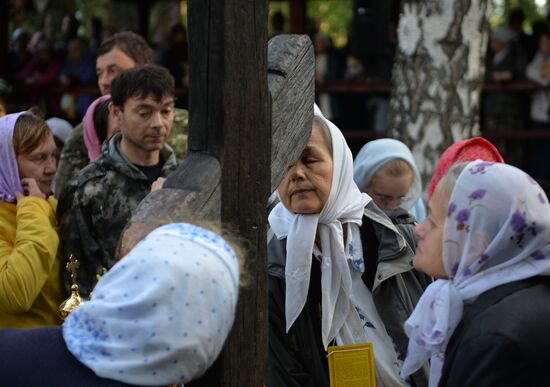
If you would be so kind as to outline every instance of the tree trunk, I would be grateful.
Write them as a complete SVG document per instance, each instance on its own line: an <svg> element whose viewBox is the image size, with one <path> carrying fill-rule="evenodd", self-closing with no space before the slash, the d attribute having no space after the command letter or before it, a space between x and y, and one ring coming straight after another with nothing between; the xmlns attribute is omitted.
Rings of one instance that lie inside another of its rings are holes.
<svg viewBox="0 0 550 387"><path fill-rule="evenodd" d="M410 147L421 173L424 187L428 183L442 152L451 144L462 139L479 135L480 94L483 82L485 53L489 27L487 14L491 3L487 0L403 0L398 30L399 44L393 71L393 90L390 105L390 126L393 136L399 138Z"/></svg>

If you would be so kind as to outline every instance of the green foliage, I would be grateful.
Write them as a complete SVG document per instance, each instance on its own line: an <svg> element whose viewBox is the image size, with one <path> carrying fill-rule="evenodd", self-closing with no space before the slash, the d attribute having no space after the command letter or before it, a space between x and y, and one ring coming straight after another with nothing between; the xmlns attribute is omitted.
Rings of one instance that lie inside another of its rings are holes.
<svg viewBox="0 0 550 387"><path fill-rule="evenodd" d="M74 0L79 11L79 16L81 16L81 20L87 21L90 17L99 17L103 19L103 20L107 20L107 14L109 7L110 0Z"/></svg>
<svg viewBox="0 0 550 387"><path fill-rule="evenodd" d="M319 29L330 36L336 46L344 46L347 42L347 27L352 18L352 0L307 0L307 16L312 22L316 22ZM289 20L290 16L289 2L285 1L270 1L270 9L269 13L270 19L275 12L280 11L285 17L285 31L289 32L290 26ZM269 31L272 32L272 26L269 24Z"/></svg>
<svg viewBox="0 0 550 387"><path fill-rule="evenodd" d="M539 20L545 18L548 11L548 1L534 0L491 0L493 10L490 18L490 22L493 27L505 24L507 23L507 17L510 11L516 8L521 8L525 14L526 18L526 25L523 27L530 33L530 25L534 22Z"/></svg>
<svg viewBox="0 0 550 387"><path fill-rule="evenodd" d="M352 19L352 0L335 0L331 1L321 0L312 0L307 3L308 9L308 17L313 20L319 22L319 30L331 36L335 46L339 47L344 46L347 42L347 35L348 25Z"/></svg>

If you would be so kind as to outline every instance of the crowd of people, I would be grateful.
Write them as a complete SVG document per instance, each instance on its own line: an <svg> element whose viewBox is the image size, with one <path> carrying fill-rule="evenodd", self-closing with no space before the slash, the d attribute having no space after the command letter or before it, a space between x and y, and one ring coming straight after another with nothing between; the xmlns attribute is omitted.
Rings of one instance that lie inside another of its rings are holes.
<svg viewBox="0 0 550 387"><path fill-rule="evenodd" d="M423 201L421 177L409 148L398 140L386 138L367 143L354 159L342 131L315 105L310 139L298 160L290 165L277 189L278 201L267 218L274 235L267 248L269 339L267 387L329 387L327 348L372 342L377 386L550 386L544 363L550 354L550 342L544 333L550 316L550 218L548 198L538 183L525 172L506 163L493 144L479 137L454 143L441 156L428 188L428 202ZM174 107L177 81L167 68L152 64L154 52L139 35L121 31L96 44L94 66L102 96L86 104L82 121L74 130L58 119L45 120L35 109L0 116L0 338L5 348L0 363L0 381L9 386L40 386L50 379L58 386L176 385L197 379L214 363L233 325L241 280L246 275L245 258L237 237L192 217L167 219L164 225L149 230L134 244L120 248L122 231L143 198L163 186L165 177L176 168L186 151L187 112ZM77 280L84 301L62 322L57 310L74 285L66 268L71 253L79 260ZM174 29L173 45L183 44L182 30ZM33 373L22 370L32 363Z"/></svg>
<svg viewBox="0 0 550 387"><path fill-rule="evenodd" d="M80 27L80 22L73 14L64 16L61 26L61 33L54 38L49 37L41 30L33 30L28 26L21 26L13 30L9 44L6 82L9 87L0 88L0 103L3 108L16 109L21 106L40 106L46 115L65 119L72 123L76 123L83 118L87 108L97 95L96 84L99 76L96 72L95 60L101 43L115 34L117 30L108 26L104 28L101 18L93 17L88 21L86 28ZM183 24L177 23L171 27L164 39L155 46L148 61L166 67L175 79L176 87L188 86L188 62L187 33Z"/></svg>

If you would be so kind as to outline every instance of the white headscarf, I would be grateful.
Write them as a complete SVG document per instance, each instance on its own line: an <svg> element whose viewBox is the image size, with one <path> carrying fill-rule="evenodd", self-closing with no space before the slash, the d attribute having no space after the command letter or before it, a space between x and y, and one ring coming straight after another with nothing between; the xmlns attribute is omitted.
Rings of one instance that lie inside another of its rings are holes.
<svg viewBox="0 0 550 387"><path fill-rule="evenodd" d="M354 173L354 181L361 190L369 184L378 169L391 160L400 159L408 163L412 170L414 175L413 183L407 195L407 200L403 201L400 206L413 214L419 222L425 218L426 214L425 206L421 198L422 189L420 173L414 161L413 155L407 146L400 141L388 138L369 141L361 149L355 158L353 167Z"/></svg>
<svg viewBox="0 0 550 387"><path fill-rule="evenodd" d="M63 336L69 350L77 359L95 372L98 376L136 385L164 385L191 381L204 373L217 357L232 326L237 302L239 270L236 256L230 246L218 235L195 225L180 223L160 227L151 233L99 280L92 294L92 298L72 312L63 325Z"/></svg>
<svg viewBox="0 0 550 387"><path fill-rule="evenodd" d="M509 165L476 160L468 165L458 178L449 202L447 216L443 232L443 264L449 279L439 279L428 287L405 325L405 330L410 339L407 356L401 373L406 376L419 369L427 358L432 357L431 367L430 386L437 386L440 378L447 344L462 317L464 303L472 304L479 295L497 286L539 275L550 275L550 209L546 195L539 185L523 171Z"/></svg>
<svg viewBox="0 0 550 387"><path fill-rule="evenodd" d="M333 168L332 183L329 196L321 212L317 214L296 214L290 211L280 201L269 215L269 222L278 239L287 238L286 247L287 252L285 272L286 290L285 304L286 326L288 331L302 311L307 299L315 238L318 230L321 246L322 338L325 349L335 337L338 345L373 341L379 385L400 385L397 356L392 341L389 337L374 305L372 295L361 280L361 273L353 269L351 261L358 256L351 257L344 245L343 224L347 224L347 240L353 239L362 257L362 251L359 231L365 206L372 200L367 194L360 192L353 180L353 171L352 154L340 130L323 116L316 106L314 115L321 118L329 128L332 144ZM374 329L365 328L356 308L365 314Z"/></svg>

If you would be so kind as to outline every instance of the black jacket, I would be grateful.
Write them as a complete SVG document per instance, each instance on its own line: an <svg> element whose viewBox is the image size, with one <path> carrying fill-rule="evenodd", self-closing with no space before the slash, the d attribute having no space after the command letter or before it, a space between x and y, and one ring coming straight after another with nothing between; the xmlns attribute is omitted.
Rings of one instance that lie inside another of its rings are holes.
<svg viewBox="0 0 550 387"><path fill-rule="evenodd" d="M454 333L447 347L445 361L439 387L545 387L550 386L550 374L548 370L548 361L550 357L550 278L536 277L527 280L510 283L492 289L480 295L467 311Z"/></svg>
<svg viewBox="0 0 550 387"><path fill-rule="evenodd" d="M284 268L286 261L286 240L279 241L273 238L268 246L269 328L268 387L328 387L328 364L321 336L321 274L319 260L313 259L307 300L305 306L288 333L286 333ZM410 265L415 245L411 246L413 221L403 221L393 226L387 216L371 202L366 208L361 229L361 235L366 268L362 280L371 291L374 286L373 297L378 310L387 330L397 347L400 358L404 357L408 341L402 327L405 320L411 313L423 290L429 283L427 277L415 271ZM422 370L413 376L413 386L427 386L427 381ZM409 238L401 238L405 233ZM399 262L394 265L392 261Z"/></svg>

